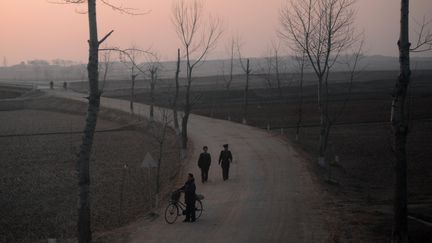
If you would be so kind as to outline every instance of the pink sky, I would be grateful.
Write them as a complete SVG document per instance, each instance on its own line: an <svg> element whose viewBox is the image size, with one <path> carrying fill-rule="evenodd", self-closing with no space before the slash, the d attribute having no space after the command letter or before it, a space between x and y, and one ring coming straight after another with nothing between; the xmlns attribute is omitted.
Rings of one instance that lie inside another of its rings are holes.
<svg viewBox="0 0 432 243"><path fill-rule="evenodd" d="M87 41L88 37L87 16L76 13L77 7L73 5L60 5L52 4L45 0L0 0L0 58L6 57L8 64L12 64L33 59L40 59L51 60L57 58L86 62L87 58ZM121 14L99 3L98 7L98 20L100 37L111 30L116 30L106 44L124 47L134 44L142 48L151 47L159 52L163 59L174 59L179 42L170 21L172 0L111 0L115 3L122 2L125 6L137 8L143 11L151 11L147 15L133 16ZM278 18L279 8L283 0L205 0L206 11L222 18L225 26L224 38L220 41L217 49L211 54L210 58L224 57L226 38L233 33L239 33L244 43L244 54L248 56L263 56L267 47L273 39L277 39L275 31L278 27ZM366 37L366 54L397 55L396 43L398 35L398 28L400 1L396 0L358 0L357 5L358 9L357 24L359 30L364 30ZM420 21L424 15L432 20L432 0L416 0L411 2L411 15Z"/></svg>

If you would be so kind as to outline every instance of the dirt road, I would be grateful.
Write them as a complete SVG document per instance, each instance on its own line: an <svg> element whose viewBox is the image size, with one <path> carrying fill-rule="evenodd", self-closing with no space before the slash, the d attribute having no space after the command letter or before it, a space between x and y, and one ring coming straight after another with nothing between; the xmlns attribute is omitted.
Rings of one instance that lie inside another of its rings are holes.
<svg viewBox="0 0 432 243"><path fill-rule="evenodd" d="M197 192L204 195L204 211L200 219L194 223L183 223L181 217L175 224L169 225L164 221L163 212L166 203L162 202L161 216L152 222L143 222L139 224L129 238L129 242L268 242L324 242L327 238L327 230L323 218L319 213L319 192L317 192L304 162L287 142L265 131L232 122L191 115L189 126L189 135L194 145L194 149L186 166L185 171L194 173L196 178ZM212 163L207 184L201 184L199 170L196 164L202 145L207 145L212 156ZM216 160L224 143L229 143L234 159L230 172L230 177L229 181L223 181L221 169ZM107 107L129 111L129 102L120 100L102 98L101 105ZM48 91L49 93L65 97L82 100L82 94L67 92ZM135 104L136 113L148 115L148 107L144 105Z"/></svg>

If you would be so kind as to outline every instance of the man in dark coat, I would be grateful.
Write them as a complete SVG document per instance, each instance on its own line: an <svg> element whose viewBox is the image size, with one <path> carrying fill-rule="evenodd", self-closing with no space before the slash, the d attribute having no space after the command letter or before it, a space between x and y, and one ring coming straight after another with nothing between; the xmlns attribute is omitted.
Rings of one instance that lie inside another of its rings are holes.
<svg viewBox="0 0 432 243"><path fill-rule="evenodd" d="M185 200L186 208L185 213L186 217L184 221L182 222L195 222L196 218L195 213L195 209L196 193L195 195L196 187L194 181L194 177L192 173L188 173L188 179L185 184L184 186L179 189L185 193Z"/></svg>
<svg viewBox="0 0 432 243"><path fill-rule="evenodd" d="M228 179L229 177L229 170L230 164L232 161L232 156L231 151L228 150L228 144L223 144L224 150L221 151L218 161L222 168L223 179L224 181Z"/></svg>
<svg viewBox="0 0 432 243"><path fill-rule="evenodd" d="M207 152L208 148L207 146L204 146L203 149L204 152L200 154L198 161L198 166L201 170L201 173L202 183L206 182L208 179L208 174L209 168L211 164L211 155Z"/></svg>

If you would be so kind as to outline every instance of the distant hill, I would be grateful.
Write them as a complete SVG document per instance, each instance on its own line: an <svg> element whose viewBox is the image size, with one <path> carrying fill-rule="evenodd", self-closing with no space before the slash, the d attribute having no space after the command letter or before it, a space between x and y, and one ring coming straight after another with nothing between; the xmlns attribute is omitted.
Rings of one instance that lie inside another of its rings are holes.
<svg viewBox="0 0 432 243"><path fill-rule="evenodd" d="M81 80L86 80L86 64L64 65L50 65L46 63L38 64L23 64L6 67L0 67L0 81L11 81L15 80L34 81L52 81L57 82ZM397 70L399 66L397 57L393 57L374 55L372 56L364 56L359 63L359 68L364 70L377 71L386 71ZM220 76L228 74L228 70L229 60L207 60L195 68L194 73L195 76ZM129 79L129 71L123 63L114 62L109 70L108 79L113 80L120 80ZM251 69L254 74L266 73L269 65L269 58L250 58ZM413 57L411 60L411 66L413 70L419 70L432 69L432 57ZM280 72L287 73L297 72L296 63L292 57L280 57ZM170 78L174 76L176 64L175 62L170 61L162 63L162 71L159 76L162 78ZM235 60L233 72L236 74L243 74L240 62ZM346 70L346 64L336 64L333 71L341 71ZM185 67L183 61L180 75L184 77L186 73ZM147 79L147 77L139 74L138 79Z"/></svg>

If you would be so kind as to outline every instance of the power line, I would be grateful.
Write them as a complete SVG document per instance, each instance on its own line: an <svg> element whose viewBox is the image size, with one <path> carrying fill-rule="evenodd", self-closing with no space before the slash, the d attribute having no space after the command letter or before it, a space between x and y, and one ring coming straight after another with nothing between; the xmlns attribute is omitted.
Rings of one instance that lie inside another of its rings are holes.
<svg viewBox="0 0 432 243"><path fill-rule="evenodd" d="M34 133L10 134L0 135L0 138L15 137L23 137L42 136L58 135L77 134L82 134L85 132L81 131L69 131L67 132L61 131L57 132L52 132ZM109 129L96 130L95 133L100 133L117 132L134 130L133 125L127 125L122 127Z"/></svg>

